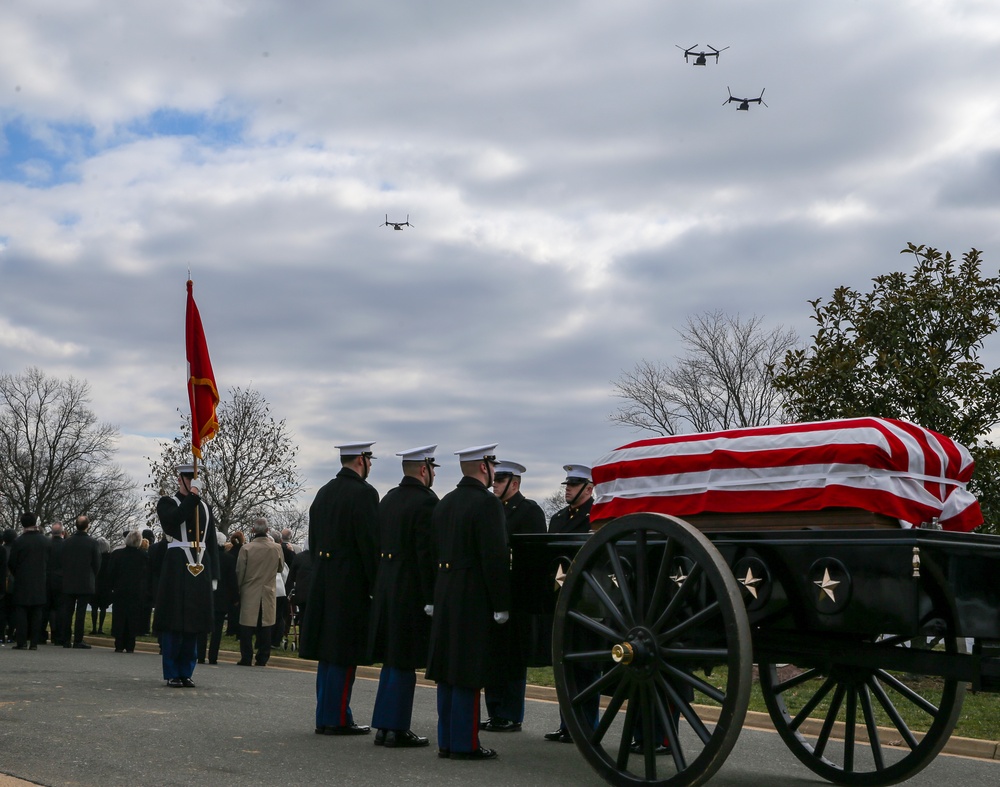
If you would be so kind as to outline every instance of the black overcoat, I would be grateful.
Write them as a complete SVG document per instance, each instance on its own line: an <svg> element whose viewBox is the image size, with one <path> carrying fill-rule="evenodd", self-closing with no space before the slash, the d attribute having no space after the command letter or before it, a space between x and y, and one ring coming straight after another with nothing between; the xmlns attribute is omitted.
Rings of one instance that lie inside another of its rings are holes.
<svg viewBox="0 0 1000 787"><path fill-rule="evenodd" d="M149 558L140 548L127 546L116 550L108 555L108 581L111 587L111 596L113 607L111 634L117 637L124 634L125 624L129 622L129 630L134 633L141 630L142 620L149 576Z"/></svg>
<svg viewBox="0 0 1000 787"><path fill-rule="evenodd" d="M416 478L405 476L397 487L389 491L379 504L379 563L373 600L370 630L370 660L405 671L426 666L431 620L424 612L424 606L432 603L436 568L432 554L430 529L432 512L439 501L437 495Z"/></svg>
<svg viewBox="0 0 1000 787"><path fill-rule="evenodd" d="M37 530L26 530L19 535L11 545L9 559L9 569L14 578L14 586L13 601L14 605L33 606L46 604L48 579L47 572L48 560L51 548L51 540Z"/></svg>
<svg viewBox="0 0 1000 787"><path fill-rule="evenodd" d="M189 559L185 549L171 546L168 541L160 571L156 596L153 629L158 632L202 633L212 631L214 615L213 606L213 580L219 580L218 547L214 517L209 506L196 495L178 495L161 497L157 506L157 513L163 532L176 542L194 541L196 513L198 511L198 530L205 547L202 559L204 569L195 576L187 568Z"/></svg>
<svg viewBox="0 0 1000 787"><path fill-rule="evenodd" d="M112 588L110 580L110 552L101 552L101 566L97 576L96 591L94 602L97 607L101 609L105 609L112 604Z"/></svg>
<svg viewBox="0 0 1000 787"><path fill-rule="evenodd" d="M352 469L345 467L320 490L309 510L308 543L312 558L313 578L302 627L300 653L302 658L324 661L344 667L367 663L368 627L376 570L377 550L378 492Z"/></svg>
<svg viewBox="0 0 1000 787"><path fill-rule="evenodd" d="M549 523L548 532L553 533L590 533L590 513L593 503L592 496L581 506L577 508L564 507L553 515Z"/></svg>
<svg viewBox="0 0 1000 787"><path fill-rule="evenodd" d="M516 609L512 609L508 624L490 627L490 656L492 671L491 684L524 678L524 669L533 661L528 654L533 640L532 616L518 613ZM503 502L507 535L546 533L545 513L539 505L519 492ZM516 596L517 589L511 590Z"/></svg>
<svg viewBox="0 0 1000 787"><path fill-rule="evenodd" d="M502 503L479 479L464 476L453 491L444 496L432 515L432 542L438 570L435 585L431 639L426 676L430 680L472 689L482 688L492 678L488 649L490 628L497 625L492 616L497 611L510 611L510 561Z"/></svg>
<svg viewBox="0 0 1000 787"><path fill-rule="evenodd" d="M63 593L71 595L94 595L96 591L97 576L101 565L101 554L99 542L86 532L77 531L65 539L61 557L63 568Z"/></svg>

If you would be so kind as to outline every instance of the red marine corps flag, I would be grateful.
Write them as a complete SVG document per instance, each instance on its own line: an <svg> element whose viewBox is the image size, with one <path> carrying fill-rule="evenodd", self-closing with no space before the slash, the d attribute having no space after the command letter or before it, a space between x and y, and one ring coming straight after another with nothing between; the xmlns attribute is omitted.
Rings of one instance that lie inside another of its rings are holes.
<svg viewBox="0 0 1000 787"><path fill-rule="evenodd" d="M212 439L218 430L216 408L219 402L219 396L199 312L193 297L193 283L189 278L187 286L186 329L186 351L188 367L188 390L191 409L191 432L192 451L196 459L202 457L201 448L202 442Z"/></svg>

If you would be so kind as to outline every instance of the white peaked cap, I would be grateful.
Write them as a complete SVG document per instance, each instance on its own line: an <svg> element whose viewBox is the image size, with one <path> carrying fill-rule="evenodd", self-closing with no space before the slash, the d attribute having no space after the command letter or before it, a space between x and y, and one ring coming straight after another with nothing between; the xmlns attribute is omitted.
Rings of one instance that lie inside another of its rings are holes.
<svg viewBox="0 0 1000 787"><path fill-rule="evenodd" d="M562 467L567 472L567 479L563 483L574 480L581 481L592 482L592 470L590 466L579 464L567 464Z"/></svg>
<svg viewBox="0 0 1000 787"><path fill-rule="evenodd" d="M461 462L481 461L488 456L495 456L495 450L498 444L487 444L485 445L471 447L455 452Z"/></svg>
<svg viewBox="0 0 1000 787"><path fill-rule="evenodd" d="M396 456L400 456L403 462L423 462L429 459L434 466L439 466L434 461L437 444L408 449L397 453Z"/></svg>
<svg viewBox="0 0 1000 787"><path fill-rule="evenodd" d="M349 457L358 456L370 452L373 445L374 441L368 442L359 442L346 444L335 446L340 452L340 457ZM372 455L372 459L377 458Z"/></svg>
<svg viewBox="0 0 1000 787"><path fill-rule="evenodd" d="M506 474L510 474L516 476L520 476L526 471L526 467L519 463L506 460L501 460L496 462L494 469L495 475Z"/></svg>

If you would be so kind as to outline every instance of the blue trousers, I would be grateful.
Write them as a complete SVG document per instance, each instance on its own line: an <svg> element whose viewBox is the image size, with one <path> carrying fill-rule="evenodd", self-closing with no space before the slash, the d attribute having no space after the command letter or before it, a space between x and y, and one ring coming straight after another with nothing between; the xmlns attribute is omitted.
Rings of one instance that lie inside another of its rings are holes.
<svg viewBox="0 0 1000 787"><path fill-rule="evenodd" d="M356 666L344 667L325 661L318 661L316 691L317 697L316 728L327 726L335 727L352 725L354 721L350 703L356 672Z"/></svg>
<svg viewBox="0 0 1000 787"><path fill-rule="evenodd" d="M438 741L439 749L454 752L471 752L479 749L480 699L480 690L460 687L444 683L437 683Z"/></svg>
<svg viewBox="0 0 1000 787"><path fill-rule="evenodd" d="M410 729L416 680L416 670L403 670L396 668L382 666L372 719L372 726L378 729L405 731Z"/></svg>
<svg viewBox="0 0 1000 787"><path fill-rule="evenodd" d="M198 634L183 632L161 632L160 637L161 658L164 681L176 678L191 678L197 663L197 646Z"/></svg>
<svg viewBox="0 0 1000 787"><path fill-rule="evenodd" d="M485 687L484 692L485 700L488 716L493 719L502 719L519 723L523 723L525 706L526 678L518 680L511 680Z"/></svg>

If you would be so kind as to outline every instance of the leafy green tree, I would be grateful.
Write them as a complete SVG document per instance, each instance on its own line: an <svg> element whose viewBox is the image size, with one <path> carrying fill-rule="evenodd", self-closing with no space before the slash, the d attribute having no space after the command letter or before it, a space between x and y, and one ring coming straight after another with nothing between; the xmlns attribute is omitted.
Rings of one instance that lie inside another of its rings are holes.
<svg viewBox="0 0 1000 787"><path fill-rule="evenodd" d="M215 438L202 444L202 459L198 466L204 469L204 498L211 506L219 529L228 535L235 529L247 530L255 518L279 516L292 503L302 488L295 460L299 448L293 443L284 420L275 420L264 397L257 390L234 387L219 404L217 414L220 426ZM190 415L182 416L181 435L161 445L161 455L155 459L147 457L150 464L150 481L145 488L151 493L149 521L152 526L156 524L155 506L159 496L176 492L176 465L192 462Z"/></svg>
<svg viewBox="0 0 1000 787"><path fill-rule="evenodd" d="M986 368L979 357L986 339L1000 328L1000 277L983 276L981 253L972 248L960 261L933 248L910 244L900 253L912 255L916 265L910 273L895 272L874 278L872 291L863 294L848 287L837 287L829 301L810 300L817 329L810 348L790 350L774 371L774 387L785 394L787 413L796 421L866 416L901 418L949 436L969 448L978 464L970 488L979 498L987 523L1000 524L1000 492L993 471L1000 466L999 450L988 440L989 431L1000 422L1000 375Z"/></svg>

